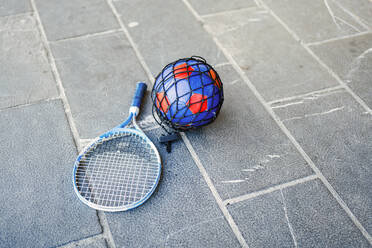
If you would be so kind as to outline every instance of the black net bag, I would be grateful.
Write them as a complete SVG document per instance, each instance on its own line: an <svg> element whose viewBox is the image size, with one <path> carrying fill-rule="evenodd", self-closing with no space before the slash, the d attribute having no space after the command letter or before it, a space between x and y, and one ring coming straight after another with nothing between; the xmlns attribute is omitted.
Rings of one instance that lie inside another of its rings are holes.
<svg viewBox="0 0 372 248"><path fill-rule="evenodd" d="M176 132L183 131L207 125L211 123L216 119L218 115L224 100L222 83L218 74L203 58L194 55L193 57L180 59L165 66L161 72L156 77L151 94L152 102L153 100L152 112L155 119L163 128L168 134Z"/></svg>

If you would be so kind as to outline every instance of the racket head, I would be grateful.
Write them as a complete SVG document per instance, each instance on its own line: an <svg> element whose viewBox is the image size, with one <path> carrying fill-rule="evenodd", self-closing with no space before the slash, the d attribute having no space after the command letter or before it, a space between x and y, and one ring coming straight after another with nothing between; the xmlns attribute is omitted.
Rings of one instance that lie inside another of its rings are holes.
<svg viewBox="0 0 372 248"><path fill-rule="evenodd" d="M161 158L155 146L147 136L142 132L134 129L126 128L118 128L103 135L96 139L81 152L75 161L73 173L73 179L74 191L82 202L94 209L113 212L129 210L142 205L152 194L156 188L160 179L161 171Z"/></svg>

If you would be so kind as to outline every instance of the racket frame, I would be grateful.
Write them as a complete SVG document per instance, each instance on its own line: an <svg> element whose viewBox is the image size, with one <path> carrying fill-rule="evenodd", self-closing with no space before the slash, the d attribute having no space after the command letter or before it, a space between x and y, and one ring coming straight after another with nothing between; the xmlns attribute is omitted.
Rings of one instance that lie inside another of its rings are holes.
<svg viewBox="0 0 372 248"><path fill-rule="evenodd" d="M136 118L139 112L139 106L144 92L142 92L142 96L138 96L141 95L138 91L143 91L143 89L139 89L141 83L138 82L135 96L131 106L129 110L129 117L122 123L116 127L105 133L96 138L83 149L79 154L74 164L73 175L73 187L76 194L81 201L90 207L99 210L111 212L124 211L132 209L137 207L141 205L152 195L156 188L159 182L161 175L161 158L158 151L156 147L153 143L145 134L137 124L136 122ZM104 206L96 204L85 199L80 193L77 186L76 181L76 172L78 168L79 164L81 160L88 151L95 145L105 139L118 135L119 136L112 139L114 139L129 133L134 134L140 137L146 141L146 143L150 145L151 149L154 151L158 161L158 170L159 172L151 190L140 200L131 204L125 206L115 207ZM125 128L131 121L133 124L134 128ZM146 87L142 87L146 92Z"/></svg>

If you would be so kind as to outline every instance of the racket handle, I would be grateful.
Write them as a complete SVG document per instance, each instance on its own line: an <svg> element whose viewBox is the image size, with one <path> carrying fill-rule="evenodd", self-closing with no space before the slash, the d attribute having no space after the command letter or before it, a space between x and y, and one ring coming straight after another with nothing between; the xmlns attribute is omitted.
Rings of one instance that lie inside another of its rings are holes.
<svg viewBox="0 0 372 248"><path fill-rule="evenodd" d="M135 94L133 98L132 104L130 110L130 112L135 114L138 115L139 109L140 106L144 95L147 89L147 87L146 83L142 82L138 82L136 88Z"/></svg>

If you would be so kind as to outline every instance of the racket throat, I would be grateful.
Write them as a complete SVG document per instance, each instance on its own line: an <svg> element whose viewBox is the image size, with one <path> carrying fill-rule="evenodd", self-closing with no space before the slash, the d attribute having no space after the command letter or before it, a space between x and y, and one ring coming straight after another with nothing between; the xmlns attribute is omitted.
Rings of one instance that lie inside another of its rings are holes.
<svg viewBox="0 0 372 248"><path fill-rule="evenodd" d="M129 110L129 113L133 114L133 118L137 118L135 117L138 116L139 112L139 107L133 106L131 106Z"/></svg>

